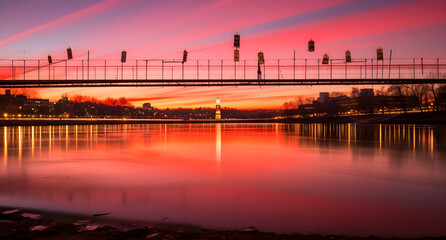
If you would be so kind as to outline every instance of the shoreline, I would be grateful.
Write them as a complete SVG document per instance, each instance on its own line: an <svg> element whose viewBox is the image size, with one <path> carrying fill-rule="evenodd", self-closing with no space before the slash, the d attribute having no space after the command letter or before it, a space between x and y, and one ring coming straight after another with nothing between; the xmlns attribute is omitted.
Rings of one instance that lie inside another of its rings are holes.
<svg viewBox="0 0 446 240"><path fill-rule="evenodd" d="M177 119L115 119L93 118L89 119L85 118L74 118L70 119L62 118L36 119L0 119L0 126L38 126L61 125L95 125L118 124L192 124L215 123L301 123L344 124L350 123L355 124L410 124L433 125L442 125L446 124L446 111L438 112L411 113L403 114L366 115L354 116L327 116L319 117L297 118L283 118L277 119L273 118L251 119L224 119L220 120L210 119L193 119L189 120Z"/></svg>
<svg viewBox="0 0 446 240"><path fill-rule="evenodd" d="M248 226L244 229L236 230L218 230L204 229L199 227L187 225L164 223L153 223L118 219L114 219L110 213L102 213L90 215L79 215L57 212L12 208L2 206L0 209L0 239L114 239L224 239L278 239L276 240L289 239L333 240L340 239L350 240L357 239L390 239L394 240L403 239L415 239L413 238L400 238L396 237L388 238L384 238L373 236L364 237L358 236L353 236L323 235L317 234L311 235L289 234L278 234L267 232L262 232L253 227ZM419 239L446 239L446 236L438 238L427 236ZM5 214L6 211L13 212Z"/></svg>

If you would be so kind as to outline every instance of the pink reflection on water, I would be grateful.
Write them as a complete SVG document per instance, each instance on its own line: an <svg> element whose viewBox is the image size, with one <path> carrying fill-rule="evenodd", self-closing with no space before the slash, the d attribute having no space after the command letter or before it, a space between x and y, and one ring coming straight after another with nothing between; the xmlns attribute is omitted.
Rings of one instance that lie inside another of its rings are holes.
<svg viewBox="0 0 446 240"><path fill-rule="evenodd" d="M171 223L184 223L219 229L238 229L253 225L262 231L334 234L397 236L421 237L446 235L442 223L446 222L446 172L445 153L438 148L444 144L438 136L444 133L443 129L415 129L411 126L394 128L382 127L359 129L354 125L329 125L231 124L161 125L67 126L3 128L3 164L0 170L0 205L36 208L86 214L111 211L113 217L157 221L167 218Z"/></svg>

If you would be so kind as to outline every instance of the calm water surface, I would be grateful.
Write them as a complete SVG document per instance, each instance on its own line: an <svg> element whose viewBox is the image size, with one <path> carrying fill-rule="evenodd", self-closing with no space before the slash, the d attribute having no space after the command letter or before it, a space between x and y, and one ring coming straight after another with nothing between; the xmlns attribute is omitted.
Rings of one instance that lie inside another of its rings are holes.
<svg viewBox="0 0 446 240"><path fill-rule="evenodd" d="M382 125L262 124L174 124L130 125L1 127L0 188L0 205L87 214L110 212L112 217L159 222L167 217L167 222L191 224L214 229L238 229L255 225L259 230L280 233L369 235L421 237L422 236L446 236L446 127L403 125Z"/></svg>

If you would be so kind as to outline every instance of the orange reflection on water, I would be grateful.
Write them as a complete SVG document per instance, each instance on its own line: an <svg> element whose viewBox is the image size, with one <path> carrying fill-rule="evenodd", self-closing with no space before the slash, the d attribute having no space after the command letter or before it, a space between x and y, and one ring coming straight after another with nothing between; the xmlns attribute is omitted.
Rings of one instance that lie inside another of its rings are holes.
<svg viewBox="0 0 446 240"><path fill-rule="evenodd" d="M3 161L5 168L6 168L8 160L8 129L5 125L4 128L3 126L4 130L3 136L4 134L3 140L4 144L3 149L4 147L4 161Z"/></svg>
<svg viewBox="0 0 446 240"><path fill-rule="evenodd" d="M219 168L221 164L221 125L222 124L218 123L216 125L216 158Z"/></svg>
<svg viewBox="0 0 446 240"><path fill-rule="evenodd" d="M365 235L370 234L385 236L394 234L417 237L429 232L433 236L445 234L441 224L446 221L446 173L445 152L439 146L445 146L445 128L399 125L276 124L172 124L29 127L4 127L3 165L0 177L0 197L3 205L18 205L30 208L71 211L75 213L112 212L115 217L160 221L167 216L171 222L193 224L212 228L237 229L254 225L263 231ZM39 138L33 138L38 128Z"/></svg>

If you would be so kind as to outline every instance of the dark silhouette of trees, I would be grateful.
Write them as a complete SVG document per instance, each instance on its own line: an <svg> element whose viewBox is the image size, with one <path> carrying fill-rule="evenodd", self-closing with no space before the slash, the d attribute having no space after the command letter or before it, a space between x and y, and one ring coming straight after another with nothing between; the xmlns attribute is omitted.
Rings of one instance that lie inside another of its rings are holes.
<svg viewBox="0 0 446 240"><path fill-rule="evenodd" d="M423 84L412 84L410 85L406 85L405 87L411 95L415 97L417 104L419 108L420 112L423 112L423 97L425 97L427 92L429 90L427 85Z"/></svg>
<svg viewBox="0 0 446 240"><path fill-rule="evenodd" d="M401 107L406 115L407 111L407 105L405 100L405 96L407 96L406 89L403 85L392 85L392 86L388 88L388 92L395 96L399 97L401 103Z"/></svg>

